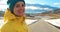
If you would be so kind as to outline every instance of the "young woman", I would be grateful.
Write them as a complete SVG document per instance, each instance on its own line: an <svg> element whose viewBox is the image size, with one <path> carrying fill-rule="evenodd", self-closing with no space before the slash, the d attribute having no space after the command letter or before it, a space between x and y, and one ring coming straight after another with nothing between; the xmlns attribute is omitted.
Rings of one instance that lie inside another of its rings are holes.
<svg viewBox="0 0 60 32"><path fill-rule="evenodd" d="M1 32L29 32L28 28L25 22L25 1L23 0L8 0L7 3L9 7L6 11L4 15L4 19L5 23L2 27L1 30Z"/></svg>

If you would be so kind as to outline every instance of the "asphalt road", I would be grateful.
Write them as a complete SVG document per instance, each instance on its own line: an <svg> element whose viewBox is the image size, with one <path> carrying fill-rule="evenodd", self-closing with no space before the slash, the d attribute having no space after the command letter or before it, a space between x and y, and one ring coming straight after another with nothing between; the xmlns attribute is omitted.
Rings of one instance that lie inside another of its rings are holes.
<svg viewBox="0 0 60 32"><path fill-rule="evenodd" d="M29 26L31 32L60 32L60 29L57 28L51 25L43 20L37 20L39 21L30 25Z"/></svg>

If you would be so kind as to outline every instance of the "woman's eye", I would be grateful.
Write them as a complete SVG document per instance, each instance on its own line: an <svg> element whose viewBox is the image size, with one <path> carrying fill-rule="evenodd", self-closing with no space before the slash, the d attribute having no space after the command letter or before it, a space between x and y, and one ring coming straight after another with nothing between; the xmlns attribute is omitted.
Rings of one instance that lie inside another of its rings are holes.
<svg viewBox="0 0 60 32"><path fill-rule="evenodd" d="M23 7L24 7L23 3L22 6Z"/></svg>
<svg viewBox="0 0 60 32"><path fill-rule="evenodd" d="M16 7L20 7L18 4Z"/></svg>
<svg viewBox="0 0 60 32"><path fill-rule="evenodd" d="M24 4L20 5L16 5L17 8L22 7L24 7Z"/></svg>

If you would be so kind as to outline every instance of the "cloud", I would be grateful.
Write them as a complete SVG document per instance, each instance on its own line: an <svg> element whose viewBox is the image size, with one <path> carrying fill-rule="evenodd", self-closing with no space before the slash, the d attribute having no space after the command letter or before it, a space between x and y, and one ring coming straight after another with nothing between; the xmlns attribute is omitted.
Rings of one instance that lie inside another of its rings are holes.
<svg viewBox="0 0 60 32"><path fill-rule="evenodd" d="M44 8L44 10L49 11L54 10L49 8Z"/></svg>
<svg viewBox="0 0 60 32"><path fill-rule="evenodd" d="M31 6L27 6L24 8L28 9L37 10L43 10L50 11L54 9L46 8L39 7Z"/></svg>
<svg viewBox="0 0 60 32"><path fill-rule="evenodd" d="M1 0L0 3L0 10L6 9L8 7L7 4L7 0Z"/></svg>
<svg viewBox="0 0 60 32"><path fill-rule="evenodd" d="M58 3L53 3L52 6L60 8L60 2L56 2Z"/></svg>
<svg viewBox="0 0 60 32"><path fill-rule="evenodd" d="M52 3L55 5L60 5L60 1L59 3Z"/></svg>
<svg viewBox="0 0 60 32"><path fill-rule="evenodd" d="M0 0L0 5L7 4L7 0L2 0L1 2Z"/></svg>
<svg viewBox="0 0 60 32"><path fill-rule="evenodd" d="M37 4L34 2L28 1L30 2L25 2L28 4Z"/></svg>
<svg viewBox="0 0 60 32"><path fill-rule="evenodd" d="M29 6L24 7L27 9L33 9L31 10L39 9L39 7Z"/></svg>
<svg viewBox="0 0 60 32"><path fill-rule="evenodd" d="M44 8L32 6L27 6L24 8L28 9L37 10L43 10Z"/></svg>
<svg viewBox="0 0 60 32"><path fill-rule="evenodd" d="M38 4L44 5L47 3L40 3Z"/></svg>
<svg viewBox="0 0 60 32"><path fill-rule="evenodd" d="M0 5L0 10L6 9L8 6L6 5Z"/></svg>
<svg viewBox="0 0 60 32"><path fill-rule="evenodd" d="M25 0L25 3L30 4L34 4L37 3L32 0Z"/></svg>

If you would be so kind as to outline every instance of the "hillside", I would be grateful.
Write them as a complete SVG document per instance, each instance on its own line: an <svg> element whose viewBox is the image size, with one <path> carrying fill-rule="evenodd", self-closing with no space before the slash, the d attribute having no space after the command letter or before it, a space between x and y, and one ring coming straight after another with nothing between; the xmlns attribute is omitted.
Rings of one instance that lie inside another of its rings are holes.
<svg viewBox="0 0 60 32"><path fill-rule="evenodd" d="M55 9L57 10L49 11L41 13L43 16L49 16L54 17L50 19L59 18L60 18L60 9Z"/></svg>

